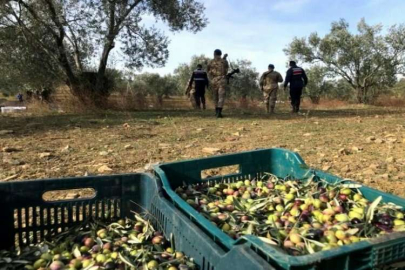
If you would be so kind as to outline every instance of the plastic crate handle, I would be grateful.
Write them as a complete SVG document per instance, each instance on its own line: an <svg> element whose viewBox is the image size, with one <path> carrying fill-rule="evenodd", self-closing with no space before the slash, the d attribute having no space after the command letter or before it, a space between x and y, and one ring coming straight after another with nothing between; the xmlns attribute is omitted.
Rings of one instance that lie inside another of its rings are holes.
<svg viewBox="0 0 405 270"><path fill-rule="evenodd" d="M122 183L132 178L131 174L126 175L116 175L106 176L84 177L76 178L54 179L38 180L34 181L30 180L24 181L18 181L11 184L13 185L4 185L0 184L0 196L6 196L3 202L4 204L8 201L12 202L15 207L25 206L28 202L33 205L42 205L76 201L93 201L99 198L116 197L121 196L125 188ZM54 191L62 191L78 189L85 189L89 188L94 190L94 195L90 198L82 198L54 201L48 201L43 199L43 194Z"/></svg>
<svg viewBox="0 0 405 270"><path fill-rule="evenodd" d="M89 200L93 199L97 196L97 192L94 188L90 187L80 187L82 188L66 189L62 189L50 190L42 192L42 198L44 202L48 203L67 202L67 201L72 202L78 201ZM90 196L82 197L77 193L84 189L88 189L92 190L88 192L91 192ZM66 198L67 196L63 199L58 199L58 196L59 198L61 194L55 194L55 196L52 196L52 193L64 193L67 195L74 193L72 198ZM50 194L51 198L47 199L47 194Z"/></svg>
<svg viewBox="0 0 405 270"><path fill-rule="evenodd" d="M210 180L230 177L234 177L251 174L254 175L257 171L257 167L261 167L263 172L269 170L268 165L269 159L276 159L280 162L290 162L292 168L291 172L300 172L300 175L306 175L312 171L305 163L300 155L291 151L279 148L273 148L271 149L257 149L253 151L249 151L233 154L227 154L209 157L202 159L187 161L184 163L189 165L193 164L198 170L198 174L197 179L206 180L201 177L201 173L206 170L232 166L239 166L239 169L237 173L210 177Z"/></svg>

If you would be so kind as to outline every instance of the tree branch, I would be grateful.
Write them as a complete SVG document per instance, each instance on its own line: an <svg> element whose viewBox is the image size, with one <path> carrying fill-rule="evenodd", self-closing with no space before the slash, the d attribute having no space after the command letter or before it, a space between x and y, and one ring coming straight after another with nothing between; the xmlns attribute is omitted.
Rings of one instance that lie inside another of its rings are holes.
<svg viewBox="0 0 405 270"><path fill-rule="evenodd" d="M76 35L75 35L73 30L69 24L67 22L68 28L72 36L72 38L69 37L69 35L66 35L67 38L71 43L74 49L74 58L76 65L77 68L82 72L83 72L83 67L80 55L80 52L78 43Z"/></svg>
<svg viewBox="0 0 405 270"><path fill-rule="evenodd" d="M121 25L125 20L125 19L132 11L132 10L142 2L144 1L142 0L137 0L132 4L130 5L126 11L119 19L117 22L117 27L116 31L119 31L120 27L121 29Z"/></svg>
<svg viewBox="0 0 405 270"><path fill-rule="evenodd" d="M47 28L53 36L54 35L57 39L58 35L57 32L51 27L47 24L42 21L39 16L33 8L32 9L30 5L21 0L17 0L19 4L23 6L34 18L35 20Z"/></svg>
<svg viewBox="0 0 405 270"><path fill-rule="evenodd" d="M313 57L315 58L313 59L317 59L328 65L331 65L335 67L337 73L341 76L354 88L356 88L356 86L353 82L353 79L341 68L333 61L327 61L322 57L318 55L317 55Z"/></svg>
<svg viewBox="0 0 405 270"><path fill-rule="evenodd" d="M54 4L52 0L45 0L46 3L51 14L51 18L52 20L58 28L59 30L59 37L56 38L56 42L58 47L59 55L59 60L60 64L64 67L66 74L71 82L72 83L76 83L76 78L71 67L69 63L68 57L66 53L65 47L63 42L66 35L65 29L64 28L58 17Z"/></svg>

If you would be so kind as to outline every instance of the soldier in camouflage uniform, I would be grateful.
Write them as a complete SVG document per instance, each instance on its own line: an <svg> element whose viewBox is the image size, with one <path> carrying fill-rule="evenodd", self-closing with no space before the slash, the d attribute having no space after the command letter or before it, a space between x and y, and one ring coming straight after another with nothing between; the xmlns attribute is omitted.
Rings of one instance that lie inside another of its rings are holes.
<svg viewBox="0 0 405 270"><path fill-rule="evenodd" d="M228 60L221 58L222 52L218 49L214 51L214 59L210 61L207 68L207 72L211 83L211 87L213 91L214 100L215 104L216 112L216 118L222 118L222 111L225 99L226 93L226 88L227 84L226 77L229 67Z"/></svg>
<svg viewBox="0 0 405 270"><path fill-rule="evenodd" d="M260 79L260 86L263 93L264 98L264 102L266 106L266 109L267 113L274 113L274 111L277 99L278 84L282 82L283 82L283 78L281 74L278 72L274 70L274 65L270 64L268 67L268 71L262 74L261 78Z"/></svg>

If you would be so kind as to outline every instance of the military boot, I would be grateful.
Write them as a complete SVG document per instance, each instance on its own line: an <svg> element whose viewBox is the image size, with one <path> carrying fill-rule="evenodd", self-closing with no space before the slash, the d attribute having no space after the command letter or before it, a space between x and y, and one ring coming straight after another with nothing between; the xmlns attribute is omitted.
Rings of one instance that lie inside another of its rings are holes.
<svg viewBox="0 0 405 270"><path fill-rule="evenodd" d="M270 107L270 113L273 114L274 114L275 107L274 109L274 107Z"/></svg>
<svg viewBox="0 0 405 270"><path fill-rule="evenodd" d="M203 110L206 110L206 104L204 103L201 105L203 106Z"/></svg>
<svg viewBox="0 0 405 270"><path fill-rule="evenodd" d="M269 108L269 104L268 103L264 104L266 105L266 113L269 113L270 112Z"/></svg>
<svg viewBox="0 0 405 270"><path fill-rule="evenodd" d="M218 117L219 109L217 106L215 109L216 114L215 112L215 116Z"/></svg>

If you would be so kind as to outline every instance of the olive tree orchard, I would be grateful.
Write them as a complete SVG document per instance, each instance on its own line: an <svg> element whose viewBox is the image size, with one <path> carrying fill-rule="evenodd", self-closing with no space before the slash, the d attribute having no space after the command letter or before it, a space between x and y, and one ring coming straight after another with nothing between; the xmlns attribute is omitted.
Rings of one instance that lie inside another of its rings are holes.
<svg viewBox="0 0 405 270"><path fill-rule="evenodd" d="M144 17L148 15L166 23L172 31L188 30L194 32L199 31L206 26L207 20L204 15L204 5L195 0L49 0L3 0L0 6L0 36L6 31L13 31L24 47L32 54L42 55L41 60L48 66L56 64L73 94L77 95L84 102L90 100L100 106L109 93L109 83L106 74L110 55L113 50L119 50L127 68L140 68L144 66L157 67L163 66L166 62L169 54L168 47L169 41L165 35L154 27L146 27L142 21ZM0 50L6 53L9 46L1 46ZM88 72L89 68L94 70L94 65L96 72Z"/></svg>
<svg viewBox="0 0 405 270"><path fill-rule="evenodd" d="M405 52L405 25L395 25L389 28L386 34L382 34L383 29L381 25L369 26L363 18L357 25L357 33L351 33L349 29L349 25L344 19L333 23L330 32L321 38L317 33L313 33L307 38L295 38L284 51L292 59L296 59L306 63L320 63L326 67L327 71L337 77L343 78L357 93L357 102L364 103L370 102L373 97L377 96L379 90L395 85L396 81L396 74L404 74Z"/></svg>

